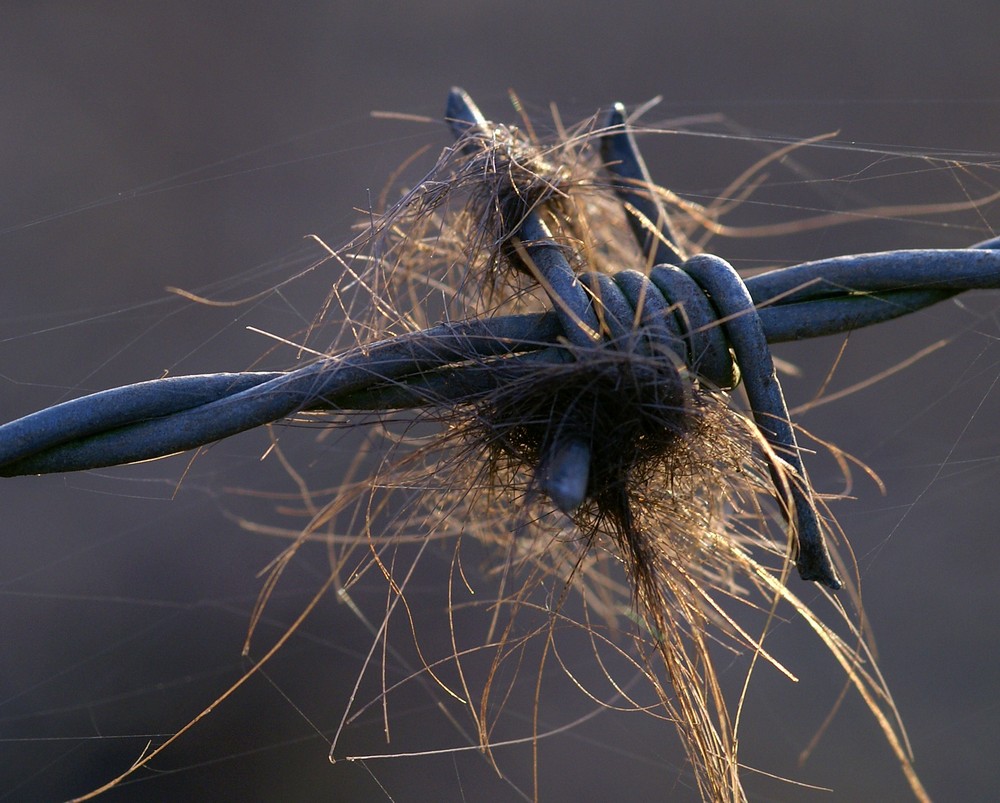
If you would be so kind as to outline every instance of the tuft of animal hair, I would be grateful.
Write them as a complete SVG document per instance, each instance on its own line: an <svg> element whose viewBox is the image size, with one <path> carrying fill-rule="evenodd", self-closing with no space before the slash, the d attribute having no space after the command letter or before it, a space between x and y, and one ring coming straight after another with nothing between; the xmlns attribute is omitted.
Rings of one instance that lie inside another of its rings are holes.
<svg viewBox="0 0 1000 803"><path fill-rule="evenodd" d="M386 382L382 402L399 397L398 410L379 416L367 442L385 445L373 478L356 478L320 502L320 495L309 495L310 522L277 563L261 604L286 563L305 540L328 539L335 586L346 595L363 576L381 573L391 592L379 638L388 639L390 619L406 618L425 672L465 708L489 760L499 765L492 748L505 705L524 676L534 674L535 798L538 794L543 673L560 659L558 647L567 630L583 634L616 694L585 693L608 707L649 711L675 724L695 783L705 801L745 801L738 752L738 702L726 696L715 665L718 645L768 663L790 678L793 674L761 646L779 604L806 620L870 708L918 798L926 797L913 771L904 734L859 625L824 591L835 620L829 625L786 585L793 551L775 499L783 497L768 470L777 461L751 420L729 394L700 380L670 351L636 330L627 340L541 350L530 357L464 358L466 380L430 373L405 386ZM600 159L594 119L542 141L527 121L523 129L498 125L471 133L443 151L431 171L379 214L373 211L353 243L333 255L346 270L325 308L340 307L345 338L372 341L447 320L545 310L551 306L516 240L517 225L527 213L539 214L577 272L648 266ZM428 545L454 539L448 617L453 651L445 657L424 656L406 588L413 567ZM585 487L565 491L580 504L565 505L547 495L567 445L582 444L591 460ZM711 211L689 207L662 188L650 186L643 190L672 207L687 248ZM484 602L463 563L472 539L495 558L481 570L496 592ZM463 631L461 611L470 606L484 609L491 624L477 642ZM627 680L609 675L611 663L641 678L654 701L627 692ZM761 612L752 632L743 612ZM784 483L807 483L788 469ZM373 704L388 706L386 688ZM530 654L526 632L540 645ZM486 660L485 673L466 668Z"/></svg>
<svg viewBox="0 0 1000 803"><path fill-rule="evenodd" d="M575 270L609 272L644 263L644 257L628 233L626 214L604 175L595 137L599 131L595 117L559 135L543 144L516 126L494 125L487 134L473 130L444 150L428 174L375 219L362 223L363 231L341 255L348 261L360 258L367 264L363 275L393 309L406 311L417 328L435 320L442 294L448 301L447 313L455 318L540 310L549 306L515 244L518 223L529 211L539 214Z"/></svg>
<svg viewBox="0 0 1000 803"><path fill-rule="evenodd" d="M484 604L492 623L481 645L466 643L456 612L448 613L454 653L424 666L444 687L442 664L452 664L462 687L457 691L491 761L493 737L517 678L527 672L524 632L536 635L534 724L537 797L542 676L567 628L585 633L602 668L602 648L624 660L654 694L654 704L620 693L610 705L653 711L675 724L703 800L745 801L738 754L738 706L726 696L718 677L713 645L746 653L792 676L761 644L779 603L807 621L872 711L919 799L926 797L912 769L904 734L860 628L834 603L835 626L824 621L786 586L792 549L774 498L781 496L768 471L767 443L730 395L703 382L664 347L651 342L637 329L627 341L542 351L528 359L466 357L468 384L426 382L401 394L418 411L385 415L382 430L391 445L379 476L341 489L328 504L316 510L303 538L363 526L357 542L335 551L334 565L346 589L374 564L406 610L406 572L394 558L403 543L455 538L451 596L472 588L461 558L464 542L472 538L496 558L483 572L496 580L496 594ZM594 119L541 141L530 124L476 130L444 150L431 171L382 213L368 219L360 236L337 256L348 269L345 284L366 287L368 296L335 291L348 331L375 339L440 321L545 309L550 305L516 241L517 226L527 213L539 214L577 272L647 266L600 160ZM590 455L590 469L580 505L567 507L545 494L566 444L581 443ZM686 205L660 187L642 189L671 207L687 248L712 211ZM733 600L762 612L754 633L732 611ZM480 686L463 666L492 655ZM807 482L788 470L785 483ZM357 552L357 543L368 544L367 561ZM401 388L386 384L386 399ZM386 621L401 609L388 605Z"/></svg>

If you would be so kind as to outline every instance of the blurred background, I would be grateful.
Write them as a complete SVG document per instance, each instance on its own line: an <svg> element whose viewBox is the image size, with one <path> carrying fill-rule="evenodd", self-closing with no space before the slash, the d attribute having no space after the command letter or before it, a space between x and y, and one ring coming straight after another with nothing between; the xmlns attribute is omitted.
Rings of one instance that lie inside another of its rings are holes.
<svg viewBox="0 0 1000 803"><path fill-rule="evenodd" d="M698 3L424 3L6 3L0 42L0 265L0 417L5 421L82 393L163 375L249 368L273 344L246 326L292 336L312 318L334 277L331 262L253 303L232 307L199 306L166 291L170 286L232 301L290 280L321 255L306 234L339 245L398 164L425 145L425 167L449 140L444 125L372 118L375 109L438 119L450 85L463 85L492 119L517 121L507 90L515 89L529 115L547 122L552 101L567 122L584 118L618 100L634 106L662 94L647 122L716 114L690 134L642 139L654 178L684 196L702 203L779 142L835 131L834 147L807 149L773 170L774 182L736 215L744 226L888 203L957 203L999 190L1000 65L995 38L1000 12L993 2ZM192 464L183 456L136 467L1 482L0 800L57 800L83 793L109 780L201 711L249 666L239 655L264 569L283 543L239 528L237 518L276 522L276 502L237 489L294 492L295 486L274 460L260 462L269 438L259 431L213 448ZM918 773L939 800L985 800L995 795L1000 727L999 604L994 590L1000 466L997 295L983 292L850 337L829 391L868 379L942 338L952 341L907 370L800 417L801 425L867 462L887 484L885 496L863 475L834 509L857 557L880 664L910 735ZM502 777L476 752L331 765L326 755L372 637L348 606L329 602L279 658L108 800L519 800L532 789L530 749L497 751ZM844 679L816 639L794 623L777 628L768 644L802 680L796 685L764 666L755 673L741 727L742 756L751 769L834 790L819 791L746 771L751 800L907 800L907 786L874 722L851 692L804 765L798 759L837 701ZM543 800L696 799L672 726L648 716L600 714L542 743L539 788ZM914 214L776 239L712 241L711 248L746 270L850 252L912 247L961 247L998 233L1000 204L954 215ZM346 729L338 756L468 744L439 714L440 690L414 683L392 705L392 742L387 747L377 706ZM261 628L262 652L298 612L327 570L319 548L297 560ZM842 337L779 348L802 372L784 383L792 405L817 394L845 341ZM315 430L284 428L281 444L317 470L310 480L333 485L346 454L317 444ZM555 671L547 725L556 728L594 707ZM809 468L821 491L842 490L836 468L821 459ZM376 581L356 593L369 612L384 607L384 587ZM530 734L531 701L510 703L525 719L505 737ZM747 664L735 657L723 676L737 694ZM430 584L414 592L436 611L442 591ZM271 367L292 363L291 349L268 357ZM449 552L426 559L446 570Z"/></svg>

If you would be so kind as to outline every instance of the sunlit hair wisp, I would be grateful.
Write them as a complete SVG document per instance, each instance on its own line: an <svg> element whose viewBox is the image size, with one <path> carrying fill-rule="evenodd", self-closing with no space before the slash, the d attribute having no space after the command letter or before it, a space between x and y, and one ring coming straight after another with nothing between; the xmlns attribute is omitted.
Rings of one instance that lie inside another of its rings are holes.
<svg viewBox="0 0 1000 803"><path fill-rule="evenodd" d="M651 181L622 106L545 144L527 130L489 123L463 91L455 89L445 115L457 142L445 150L427 176L381 214L347 247L329 253L345 270L337 296L356 336L352 347L293 371L230 373L160 379L75 399L0 427L0 475L9 476L80 470L168 456L282 419L381 412L434 424L436 435L369 480L354 481L316 511L301 538L315 537L347 510L369 511L356 540L401 600L405 582L389 556L393 539L412 532L477 538L497 554L502 595L495 603L491 669L480 689L459 692L487 752L504 693L491 683L521 649L515 618L545 610L538 675L554 654L557 630L576 627L624 660L655 691L658 713L676 724L704 800L745 800L737 752L738 719L720 687L709 642L719 639L784 669L761 645L767 624L752 634L726 606L735 597L766 611L784 602L809 623L875 716L918 798L926 796L911 767L905 736L862 635L831 590L851 598L856 588L837 528L811 485L768 344L847 331L898 317L972 289L1000 286L1000 241L984 242L966 249L895 251L825 259L742 278L727 261L694 248L684 204ZM396 490L423 489L416 517L375 532L372 523ZM802 603L788 577L789 567L823 587L834 625ZM337 586L348 586L360 571L356 552L334 560ZM607 627L569 614L573 597ZM631 614L623 624L617 598L624 597ZM444 500L434 499L434 487L450 489ZM280 576L280 560L262 599ZM459 645L450 661L462 665Z"/></svg>

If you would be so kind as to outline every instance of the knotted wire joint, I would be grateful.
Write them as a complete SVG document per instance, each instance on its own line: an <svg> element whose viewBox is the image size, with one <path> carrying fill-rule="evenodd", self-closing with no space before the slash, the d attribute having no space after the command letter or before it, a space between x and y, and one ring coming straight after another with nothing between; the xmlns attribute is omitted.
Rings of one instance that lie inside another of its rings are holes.
<svg viewBox="0 0 1000 803"><path fill-rule="evenodd" d="M634 269L620 272L609 281L596 274L581 282L536 212L526 208L515 232L525 252L525 264L550 298L570 342L577 346L594 342L601 332L597 310L603 309L606 329L619 342L636 323L644 331L665 333L668 341L685 343L678 357L696 374L708 379L717 388L729 389L737 384L740 371L756 425L771 447L768 454L772 478L787 518L794 527L798 549L796 564L801 577L836 589L842 586L830 558L764 331L748 289L735 269L719 256L699 255L678 266L658 265L648 277ZM644 250L654 249L662 256L664 244L677 252L668 216L654 201L636 192L638 186L652 186L646 167L625 124L621 107L613 108L602 141L603 156L617 156L613 169L617 176L632 180L613 185L621 198L659 225L653 233L633 223L632 230ZM570 432L551 446L543 484L550 497L566 512L573 512L585 500L593 468L591 445ZM455 134L468 141L467 148L475 148L475 137L483 136L490 126L466 92L453 88L446 113ZM789 483L785 467L790 467L796 480Z"/></svg>

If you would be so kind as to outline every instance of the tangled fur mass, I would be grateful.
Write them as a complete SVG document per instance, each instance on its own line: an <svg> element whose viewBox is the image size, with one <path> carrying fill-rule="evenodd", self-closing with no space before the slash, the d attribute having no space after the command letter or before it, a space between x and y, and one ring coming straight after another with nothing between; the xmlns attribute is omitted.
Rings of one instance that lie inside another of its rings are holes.
<svg viewBox="0 0 1000 803"><path fill-rule="evenodd" d="M902 728L861 629L837 599L823 590L821 614L800 601L790 576L792 548L772 470L779 463L732 391L706 382L669 346L643 332L637 317L626 337L604 336L589 346L571 345L485 359L471 352L455 367L389 382L357 404L385 412L325 414L322 423L369 427L344 484L328 492L302 492L307 526L283 531L291 542L271 569L258 608L258 618L290 560L307 541L326 543L332 571L307 610L247 674L257 671L280 647L323 595L334 590L349 600L355 585L381 575L388 590L383 621L373 624L373 645L363 671L373 675L403 621L420 662L419 677L432 681L457 720L472 725L483 753L502 772L502 758L495 753L506 705L523 683L533 687L533 720L525 739L533 745L536 798L545 703L542 678L555 666L591 700L603 706L648 712L672 723L681 737L695 785L705 801L745 801L737 744L742 697L723 690L717 665L719 650L745 653L749 672L762 660L793 677L764 647L776 613L805 619L875 716L919 799L926 797L912 769ZM343 274L323 308L323 319L344 321L330 351L425 328L439 321L550 310L551 304L516 233L526 213L538 214L576 272L604 272L652 266L630 231L629 210L616 196L596 144L600 124L592 119L568 131L556 119L551 140L537 136L527 119L520 128L492 125L445 149L430 172L366 218L357 237L346 248L328 250ZM452 543L446 619L450 648L433 654L421 639L428 615L411 604L408 585L422 554ZM727 193L716 207L697 206L653 184L637 188L668 210L680 252L695 252L739 193ZM599 690L584 685L565 661L562 644L582 638L607 686ZM365 702L353 694L331 744L331 758L345 758L337 748L342 730L361 709L382 706L388 734L393 687L383 677L379 693ZM586 487L559 494L562 467L577 448L590 457ZM465 620L470 609L486 615L486 629L468 630ZM764 160L740 179L750 193ZM809 482L788 470L780 481L790 484ZM489 555L472 570L465 555Z"/></svg>

